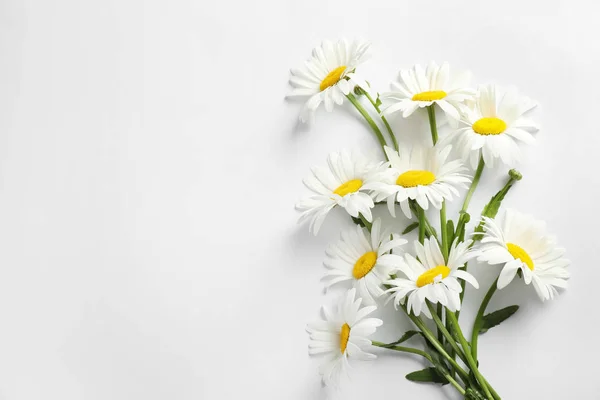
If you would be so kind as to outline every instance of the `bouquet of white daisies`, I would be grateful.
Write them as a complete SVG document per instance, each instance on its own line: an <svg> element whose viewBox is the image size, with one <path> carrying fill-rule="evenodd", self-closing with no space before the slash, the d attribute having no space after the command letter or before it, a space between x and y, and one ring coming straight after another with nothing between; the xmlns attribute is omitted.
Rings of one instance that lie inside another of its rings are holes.
<svg viewBox="0 0 600 400"><path fill-rule="evenodd" d="M512 89L487 84L471 89L469 73L452 71L447 63L413 67L400 72L389 92L378 94L356 71L365 60L369 46L366 42L341 40L336 42L323 41L302 68L291 70L291 96L308 98L299 116L303 122L312 122L321 102L328 111L348 100L366 121L381 146L381 160L367 160L357 153L345 151L331 153L323 166L314 167L303 183L313 193L297 204L301 221L308 221L310 230L316 235L329 213L335 208L345 210L356 224L356 228L341 232L341 237L326 249L324 283L327 288L335 285L347 289L332 308L323 307L321 319L308 325L310 355L323 356L320 372L325 385L337 387L352 361L374 359L370 346L419 355L429 364L427 368L407 374L407 380L451 385L467 399L500 399L500 395L484 375L485 367L477 360L478 336L508 318L517 311L518 305L488 313L486 309L495 292L504 288L517 277L532 286L542 301L552 299L560 288L567 288L569 262L546 230L543 222L511 209L500 209L503 199L521 175L517 170L509 169L506 183L484 208L471 233L467 231L470 201L486 168L511 168L520 161L520 143L531 143L538 128L526 115L536 104ZM470 338L464 335L459 319L466 283L478 289L478 282L469 271L469 261L473 260L499 266L496 280L487 291L474 320ZM391 344L368 339L384 322L372 316L377 307L391 301L398 311L412 322L414 330L398 333L399 339ZM394 131L386 117L399 112L403 118L423 118L427 114L430 128L431 146L409 148L401 143L402 134ZM402 232L393 232L385 221L396 217L398 208L411 221ZM437 117L443 115L450 128L450 134L438 137ZM462 202L461 210L454 219L446 214L447 202ZM372 211L378 204L387 209L388 218L374 218ZM422 346L410 347L405 344L411 337L420 337ZM404 237L418 229L418 239L411 243Z"/></svg>

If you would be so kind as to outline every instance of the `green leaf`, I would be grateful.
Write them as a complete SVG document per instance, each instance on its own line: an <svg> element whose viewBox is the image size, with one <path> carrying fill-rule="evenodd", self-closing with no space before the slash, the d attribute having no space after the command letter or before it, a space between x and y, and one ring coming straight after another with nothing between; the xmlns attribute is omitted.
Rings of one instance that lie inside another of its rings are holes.
<svg viewBox="0 0 600 400"><path fill-rule="evenodd" d="M519 305L512 305L504 308L493 312L488 314L483 317L483 324L479 334L484 333L488 330L498 325L507 319L515 313L519 309Z"/></svg>
<svg viewBox="0 0 600 400"><path fill-rule="evenodd" d="M355 217L351 217L354 223L364 228L365 226L363 222L360 218Z"/></svg>
<svg viewBox="0 0 600 400"><path fill-rule="evenodd" d="M510 189L511 185L508 185L503 188L492 197L489 203L485 206L483 210L482 215L490 218L494 218L497 214L501 203Z"/></svg>
<svg viewBox="0 0 600 400"><path fill-rule="evenodd" d="M454 241L454 237L455 233L454 229L455 229L453 220L448 220L447 223L447 234L449 247Z"/></svg>
<svg viewBox="0 0 600 400"><path fill-rule="evenodd" d="M402 233L402 234L406 234L412 231L417 228L418 228L419 224L418 222L414 222L406 227Z"/></svg>
<svg viewBox="0 0 600 400"><path fill-rule="evenodd" d="M415 335L420 333L419 331L411 330L405 332L401 338L394 342L390 343L383 347L392 347L396 345L400 344L406 341Z"/></svg>
<svg viewBox="0 0 600 400"><path fill-rule="evenodd" d="M406 379L415 382L423 382L440 383L443 385L447 384L448 382L444 376L440 375L436 369L432 367L417 371L413 372L406 375Z"/></svg>
<svg viewBox="0 0 600 400"><path fill-rule="evenodd" d="M376 103L377 108L378 107L382 105L382 102L379 96L378 94L378 96L375 103Z"/></svg>

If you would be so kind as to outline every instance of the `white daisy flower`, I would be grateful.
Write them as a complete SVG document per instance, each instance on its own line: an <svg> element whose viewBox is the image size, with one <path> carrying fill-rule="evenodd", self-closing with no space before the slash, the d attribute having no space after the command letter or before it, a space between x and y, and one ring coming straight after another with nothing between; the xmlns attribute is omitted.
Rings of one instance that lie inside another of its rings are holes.
<svg viewBox="0 0 600 400"><path fill-rule="evenodd" d="M386 146L385 151L388 157L390 167L378 175L376 180L371 183L363 185L365 189L373 190L372 195L377 202L387 199L388 207L391 215L395 217L395 211L394 207L395 201L399 202L402 210L407 218L411 218L411 211L409 206L408 199L416 200L423 209L428 210L430 202L435 208L440 209L443 200L452 200L453 196L459 196L457 188L466 188L472 179L463 172L467 170L459 160L447 161L451 149L450 145L442 149L438 146L426 148L415 147L410 151L403 147L399 153Z"/></svg>
<svg viewBox="0 0 600 400"><path fill-rule="evenodd" d="M368 84L361 78L355 74L354 70L368 58L366 53L371 44L358 40L350 42L343 39L334 43L325 41L313 50L311 59L305 62L305 67L291 70L290 85L295 87L287 97L309 97L300 115L300 121L305 122L313 122L315 110L324 102L325 109L329 112L333 110L334 103L340 105L344 102L344 97L350 93L356 84L365 90L370 91Z"/></svg>
<svg viewBox="0 0 600 400"><path fill-rule="evenodd" d="M327 257L324 264L328 270L323 279L327 288L342 282L349 283L358 291L358 295L370 304L374 304L376 299L384 293L382 282L388 280L391 274L395 272L404 261L402 256L391 254L392 249L397 249L408 241L397 236L390 238L390 233L381 229L381 219L376 219L372 226L371 232L358 226L354 229L342 232L340 241L329 246L326 252Z"/></svg>
<svg viewBox="0 0 600 400"><path fill-rule="evenodd" d="M382 112L385 116L401 110L404 118L410 117L416 109L436 104L440 107L451 121L459 121L462 111L465 107L464 102L474 98L476 90L468 88L470 81L470 72L464 72L451 76L448 62L438 66L435 62L431 62L425 69L418 64L408 70L401 70L398 77L398 81L391 84L391 92L383 93L381 97L384 107Z"/></svg>
<svg viewBox="0 0 600 400"><path fill-rule="evenodd" d="M377 357L365 351L372 344L368 337L375 332L377 327L381 326L383 322L376 318L365 318L376 310L375 306L361 307L362 298L355 299L356 289L351 289L345 295L341 297L334 309L330 310L325 307L322 308L324 319L314 323L308 324L307 330L310 336L309 349L309 355L325 355L324 360L319 369L324 383L330 386L338 386L341 376L348 376L349 359L372 360Z"/></svg>
<svg viewBox="0 0 600 400"><path fill-rule="evenodd" d="M461 286L457 279L462 279L478 289L478 282L469 272L458 269L478 254L469 250L470 241L463 242L457 245L455 241L451 247L447 263L445 262L437 241L426 239L423 245L416 240L414 244L418 259L409 254L405 254L406 263L398 269L405 274L406 278L398 278L384 282L393 287L385 291L393 294L394 302L396 308L401 301L403 305L407 300L407 308L408 312L412 311L417 316L422 312L431 319L431 314L426 304L426 299L435 304L440 303L453 312L459 310L461 306L460 300Z"/></svg>
<svg viewBox="0 0 600 400"><path fill-rule="evenodd" d="M487 167L493 167L496 158L500 158L502 162L508 166L514 166L521 159L521 152L518 145L519 142L532 143L534 139L531 133L538 131L537 124L522 116L536 105L528 98L519 96L514 89L506 90L494 85L485 85L479 87L478 95L473 109L469 109L462 115L461 123L468 125L451 133L442 140L443 142L454 140L464 159L470 159L474 169L477 164L481 153Z"/></svg>
<svg viewBox="0 0 600 400"><path fill-rule="evenodd" d="M497 289L504 289L514 278L515 274L520 271L526 284L532 284L541 300L552 299L557 293L557 288L566 288L570 274L567 268L571 262L563 257L565 250L556 246L554 238L546 233L544 221L535 220L532 216L508 209L503 215L494 219L483 217L485 232L479 248L481 254L477 259L492 264L503 264L503 268L499 275Z"/></svg>
<svg viewBox="0 0 600 400"><path fill-rule="evenodd" d="M296 208L303 212L299 220L299 224L310 218L309 229L316 235L329 211L337 206L344 208L352 217L359 217L360 213L370 222L372 218L371 208L375 207L371 196L366 193L363 186L372 182L375 176L385 169L385 165L381 162L376 163L368 162L360 155L346 151L334 152L328 156L328 167L312 167L312 176L307 177L303 182L315 194L297 203Z"/></svg>

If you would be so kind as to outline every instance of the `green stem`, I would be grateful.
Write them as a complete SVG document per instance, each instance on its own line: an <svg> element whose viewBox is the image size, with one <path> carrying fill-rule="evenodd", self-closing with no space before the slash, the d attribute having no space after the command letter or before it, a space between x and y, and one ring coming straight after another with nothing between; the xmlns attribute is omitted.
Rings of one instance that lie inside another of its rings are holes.
<svg viewBox="0 0 600 400"><path fill-rule="evenodd" d="M383 348L419 355L425 358L433 363L433 359L429 354L422 350L408 347L393 345L391 346L382 342L372 341L372 345Z"/></svg>
<svg viewBox="0 0 600 400"><path fill-rule="evenodd" d="M432 139L434 145L436 144L438 140L438 136L435 111L433 103L432 105L428 106L427 105L427 110L428 114L431 133Z"/></svg>
<svg viewBox="0 0 600 400"><path fill-rule="evenodd" d="M437 234L435 230L431 225L426 215L425 216L425 227L426 233L428 236L428 238L433 236L438 242L439 244L439 240ZM419 211L418 210L419 207L415 200L409 200L409 206L413 213L418 215Z"/></svg>
<svg viewBox="0 0 600 400"><path fill-rule="evenodd" d="M477 187L481 177L485 164L482 154L480 157L478 165L470 187L468 191L462 206L461 212L466 212L472 197Z"/></svg>
<svg viewBox="0 0 600 400"><path fill-rule="evenodd" d="M457 344L455 339L449 331L447 330L442 321L438 316L435 311L436 311L432 304L427 300L427 305L432 315L433 319L439 330L443 335L452 348L461 358L465 358L464 354L460 348Z"/></svg>
<svg viewBox="0 0 600 400"><path fill-rule="evenodd" d="M445 378L460 392L463 397L466 393L462 386L447 372L442 370L438 368L435 368L439 371L438 372L442 373Z"/></svg>
<svg viewBox="0 0 600 400"><path fill-rule="evenodd" d="M435 311L436 312L436 316L441 322L441 320L443 313L443 307L441 303L438 303L437 308ZM444 336L438 326L438 339L443 345L444 341Z"/></svg>
<svg viewBox="0 0 600 400"><path fill-rule="evenodd" d="M466 213L472 197L479 183L485 164L484 160L481 154L479 161L474 177L468 192L464 200L456 230L457 233L464 239L465 226L467 219L461 214ZM462 290L460 296L461 304L465 294L465 290L466 282L463 280L461 280L461 286ZM467 270L467 263L460 269Z"/></svg>
<svg viewBox="0 0 600 400"><path fill-rule="evenodd" d="M374 101L372 97L365 90L364 93L367 98L380 116L387 130L392 141L394 147L397 152L399 150L399 146L395 135L393 132L391 127L386 118L381 113L381 111L376 101Z"/></svg>
<svg viewBox="0 0 600 400"><path fill-rule="evenodd" d="M362 214L363 213L359 213L359 217L360 219L368 230L370 232L372 227L372 223L367 220Z"/></svg>
<svg viewBox="0 0 600 400"><path fill-rule="evenodd" d="M455 380L449 375L447 371L437 367L432 357L427 353L421 350L408 347L398 346L390 346L381 342L372 341L372 345L383 348L392 350L420 355L429 361L436 369L440 373L463 395L465 395L465 391L463 387Z"/></svg>
<svg viewBox="0 0 600 400"><path fill-rule="evenodd" d="M446 262L448 259L448 254L450 245L448 242L448 231L447 227L446 208L446 204L445 199L442 203L442 207L440 211L440 226L442 238L442 244L441 248L444 259Z"/></svg>
<svg viewBox="0 0 600 400"><path fill-rule="evenodd" d="M464 336L461 329L457 319L454 314L450 312L447 315L453 325L459 341L460 342L467 360L467 363L478 382L479 382L480 386L488 398L489 400L494 398L491 393L486 382L480 372L477 365L477 361L473 357L469 348L469 345Z"/></svg>
<svg viewBox="0 0 600 400"><path fill-rule="evenodd" d="M387 155L385 152L385 147L387 144L385 140L381 131L370 115L360 103L353 94L350 93L346 96L349 100L359 112L365 119L375 134L381 146L387 160Z"/></svg>
<svg viewBox="0 0 600 400"><path fill-rule="evenodd" d="M469 376L456 361L455 359L448 354L444 348L431 331L419 317L409 314L405 306L402 306L402 308L406 314L411 320L421 331L425 337L438 352L442 356L448 361L461 377L461 379L465 382L469 381Z"/></svg>
<svg viewBox="0 0 600 400"><path fill-rule="evenodd" d="M482 302L478 311L473 327L471 342L471 351L474 358L477 359L477 351L478 339L479 333L483 325L483 317L486 309L497 288L498 277L491 285Z"/></svg>
<svg viewBox="0 0 600 400"><path fill-rule="evenodd" d="M422 245L424 243L425 235L425 212L422 207L418 206L417 207L418 214L419 228L419 241Z"/></svg>

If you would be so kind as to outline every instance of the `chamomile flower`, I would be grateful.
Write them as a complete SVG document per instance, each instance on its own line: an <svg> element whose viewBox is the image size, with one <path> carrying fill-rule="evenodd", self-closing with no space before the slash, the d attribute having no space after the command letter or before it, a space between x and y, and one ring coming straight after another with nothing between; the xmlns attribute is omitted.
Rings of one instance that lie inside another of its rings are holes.
<svg viewBox="0 0 600 400"><path fill-rule="evenodd" d="M377 327L382 326L382 320L375 318L365 318L375 310L375 306L361 307L362 298L355 299L356 289L351 289L345 295L341 297L333 310L324 307L322 308L324 319L307 325L307 329L310 338L309 345L309 355L325 355L319 371L325 384L331 386L338 386L341 378L348 375L349 359L369 360L376 359L375 355L366 352L371 343L368 337L375 332Z"/></svg>
<svg viewBox="0 0 600 400"><path fill-rule="evenodd" d="M368 84L355 73L355 69L368 58L366 53L371 44L357 40L350 42L343 39L333 43L329 41L325 41L313 50L311 59L305 62L304 67L291 70L290 85L295 87L287 97L309 97L300 115L300 121L305 122L313 122L315 112L321 103L324 103L325 109L329 112L333 110L334 103L339 105L343 103L345 96L349 94L356 84L367 91L370 90Z"/></svg>
<svg viewBox="0 0 600 400"><path fill-rule="evenodd" d="M480 86L473 110L469 108L462 116L461 123L467 126L455 131L446 136L442 141L453 141L465 160L470 159L474 169L477 164L481 153L486 166L493 167L495 160L499 158L506 166L513 166L519 162L521 157L521 152L518 143L529 143L535 142L532 133L539 131L537 125L523 115L536 106L530 99L519 95L514 89L506 90L494 85Z"/></svg>
<svg viewBox="0 0 600 400"><path fill-rule="evenodd" d="M481 254L477 259L492 264L503 264L496 287L503 290L514 278L516 273L521 271L525 284L532 284L536 292L542 301L552 299L557 293L557 288L566 288L570 274L567 268L571 262L563 257L565 250L556 246L554 238L546 233L544 221L535 220L532 216L508 209L503 215L494 219L483 217L485 233L479 247Z"/></svg>
<svg viewBox="0 0 600 400"><path fill-rule="evenodd" d="M443 200L452 200L453 196L459 196L457 188L465 188L472 179L464 173L466 169L459 160L447 161L451 148L448 146L442 149L440 147L426 148L415 147L410 151L403 147L399 153L386 146L385 151L389 160L390 168L382 171L372 183L365 184L365 189L373 190L372 195L377 202L387 199L388 208L392 216L395 216L394 203L399 202L402 210L407 217L411 219L411 212L408 201L410 199L415 200L424 210L428 209L430 203L437 209L441 208Z"/></svg>
<svg viewBox="0 0 600 400"><path fill-rule="evenodd" d="M346 151L334 152L328 156L328 167L312 167L312 175L302 181L315 194L297 203L296 208L302 212L299 223L310 220L309 229L316 235L328 213L336 206L343 207L352 217L359 217L360 213L370 222L372 218L371 210L374 206L374 202L363 186L373 181L374 177L386 166L382 163L371 163L367 161L360 155Z"/></svg>
<svg viewBox="0 0 600 400"><path fill-rule="evenodd" d="M451 247L447 263L445 262L436 239L425 239L423 246L416 240L414 246L418 259L409 254L405 254L406 263L399 268L407 278L400 277L386 282L391 288L386 291L393 294L395 307L400 303L407 303L407 309L417 315L422 312L431 319L431 314L426 304L427 299L433 303L440 303L445 306L451 311L456 311L460 309L460 294L462 289L458 279L462 279L478 289L478 282L469 272L458 269L477 255L469 249L471 241L466 241L459 244L454 243Z"/></svg>
<svg viewBox="0 0 600 400"><path fill-rule="evenodd" d="M372 226L371 232L358 226L341 234L341 240L329 246L326 252L327 257L324 264L328 270L323 279L327 288L338 283L349 283L358 291L358 295L370 304L374 304L375 300L384 293L382 282L388 280L391 276L405 260L399 255L391 254L392 250L397 249L408 241L399 237L390 238L389 232L381 229L381 219L375 219Z"/></svg>
<svg viewBox="0 0 600 400"><path fill-rule="evenodd" d="M451 121L459 121L462 109L465 108L464 102L472 99L477 91L468 87L470 82L470 72L464 72L451 76L448 62L438 66L435 62L431 62L425 69L419 64L408 70L401 70L398 77L398 81L391 84L391 92L383 93L381 97L384 107L382 111L385 116L400 111L405 119L413 114L415 110L436 104L440 107Z"/></svg>

